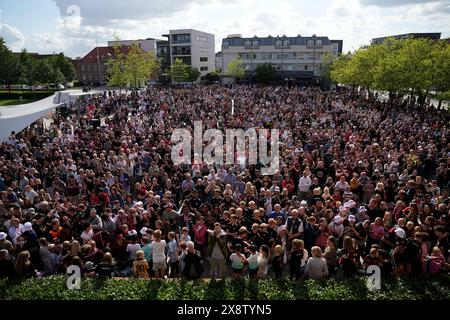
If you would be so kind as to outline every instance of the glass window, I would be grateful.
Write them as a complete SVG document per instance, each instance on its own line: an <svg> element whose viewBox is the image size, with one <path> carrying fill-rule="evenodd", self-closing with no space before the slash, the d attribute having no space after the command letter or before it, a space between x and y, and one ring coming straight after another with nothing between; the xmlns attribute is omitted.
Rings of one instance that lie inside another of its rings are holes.
<svg viewBox="0 0 450 320"><path fill-rule="evenodd" d="M259 42L257 39L255 42L254 40L252 46L253 44L253 48L259 48L260 43Z"/></svg>
<svg viewBox="0 0 450 320"><path fill-rule="evenodd" d="M322 46L322 40L317 40L316 43L317 46Z"/></svg>
<svg viewBox="0 0 450 320"><path fill-rule="evenodd" d="M282 46L282 41L281 40L277 40L275 43L275 47L277 48L281 48Z"/></svg>
<svg viewBox="0 0 450 320"><path fill-rule="evenodd" d="M208 69L208 67L206 66L200 67L200 70L203 71L207 71Z"/></svg>
<svg viewBox="0 0 450 320"><path fill-rule="evenodd" d="M200 57L200 61L203 62L207 62L208 61L208 57Z"/></svg>
<svg viewBox="0 0 450 320"><path fill-rule="evenodd" d="M289 40L285 40L284 42L283 40L283 45L285 48L289 48L290 46L290 41Z"/></svg>
<svg viewBox="0 0 450 320"><path fill-rule="evenodd" d="M207 42L208 40L208 38L203 36L198 36L198 41L203 42Z"/></svg>
<svg viewBox="0 0 450 320"><path fill-rule="evenodd" d="M206 47L201 47L200 50L200 52L205 53L209 52L208 51L208 48Z"/></svg>
<svg viewBox="0 0 450 320"><path fill-rule="evenodd" d="M307 42L307 46L311 47L314 46L314 41L312 40L308 40Z"/></svg>
<svg viewBox="0 0 450 320"><path fill-rule="evenodd" d="M229 42L228 41L224 41L223 43L223 47L224 49L228 49L229 47Z"/></svg>
<svg viewBox="0 0 450 320"><path fill-rule="evenodd" d="M244 46L245 49L247 49L251 48L251 41L245 41Z"/></svg>

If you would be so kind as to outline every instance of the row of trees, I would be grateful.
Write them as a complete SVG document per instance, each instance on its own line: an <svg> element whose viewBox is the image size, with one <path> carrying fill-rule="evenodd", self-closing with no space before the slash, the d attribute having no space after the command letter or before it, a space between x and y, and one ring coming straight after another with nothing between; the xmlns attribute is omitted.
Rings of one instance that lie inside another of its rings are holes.
<svg viewBox="0 0 450 320"><path fill-rule="evenodd" d="M201 74L199 70L195 67L190 66L184 63L182 59L176 58L170 69L170 75L172 82L193 82L197 81Z"/></svg>
<svg viewBox="0 0 450 320"><path fill-rule="evenodd" d="M371 97L374 90L388 92L391 99L396 95L406 95L417 96L417 102L422 106L425 102L427 97L431 93L440 100L450 99L450 44L445 41L434 41L426 39L414 39L410 38L398 40L389 37L381 44L376 44L361 48L352 53L344 54L330 64L325 64L324 67L329 69L331 80L337 83L348 85L354 88L360 87L366 90ZM325 75L328 70L324 70Z"/></svg>
<svg viewBox="0 0 450 320"><path fill-rule="evenodd" d="M70 60L61 53L51 56L47 58L37 59L32 56L24 49L18 54L13 53L6 45L4 40L0 37L0 84L5 85L11 90L11 85L18 84L33 87L39 84L47 85L54 84L56 88L58 84L72 81L76 79L76 72L74 67Z"/></svg>

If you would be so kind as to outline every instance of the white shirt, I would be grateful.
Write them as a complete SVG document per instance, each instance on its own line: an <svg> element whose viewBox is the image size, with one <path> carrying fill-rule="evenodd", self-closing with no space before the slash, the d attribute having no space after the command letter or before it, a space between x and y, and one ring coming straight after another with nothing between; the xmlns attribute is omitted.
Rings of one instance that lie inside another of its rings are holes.
<svg viewBox="0 0 450 320"><path fill-rule="evenodd" d="M302 176L299 181L298 187L300 192L309 192L309 189L312 183L311 179L308 175L307 177Z"/></svg>
<svg viewBox="0 0 450 320"><path fill-rule="evenodd" d="M131 244L131 243L127 245L127 247L126 251L130 253L130 259L135 260L136 258L136 251L140 250L141 249L140 244L136 243L137 244Z"/></svg>
<svg viewBox="0 0 450 320"><path fill-rule="evenodd" d="M153 262L160 263L164 262L166 259L165 253L166 245L166 241L164 240L162 240L158 242L154 241L150 244L150 246L152 250L152 254Z"/></svg>

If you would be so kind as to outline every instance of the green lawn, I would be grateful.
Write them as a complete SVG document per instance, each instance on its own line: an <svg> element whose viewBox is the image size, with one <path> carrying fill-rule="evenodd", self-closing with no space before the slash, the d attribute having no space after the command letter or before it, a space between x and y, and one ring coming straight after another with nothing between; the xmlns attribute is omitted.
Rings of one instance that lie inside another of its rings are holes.
<svg viewBox="0 0 450 320"><path fill-rule="evenodd" d="M30 103L35 101L39 99L24 99L20 100L16 99L17 100L0 100L0 106L3 106L16 105Z"/></svg>

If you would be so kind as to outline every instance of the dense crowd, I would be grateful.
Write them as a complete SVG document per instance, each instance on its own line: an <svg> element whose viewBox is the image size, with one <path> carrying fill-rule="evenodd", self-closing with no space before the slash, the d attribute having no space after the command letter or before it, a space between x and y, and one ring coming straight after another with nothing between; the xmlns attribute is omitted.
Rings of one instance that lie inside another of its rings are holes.
<svg viewBox="0 0 450 320"><path fill-rule="evenodd" d="M449 231L450 145L449 112L430 107L414 108L400 101L386 102L371 100L344 89L326 92L312 88L240 85L231 87L213 86L151 87L142 92L107 91L89 98L83 98L54 114L48 127L41 121L21 133L13 133L0 147L0 276L23 278L65 273L70 265L79 266L84 276L183 277L190 279L202 277L290 277L294 279L357 275L372 265L379 266L382 274L429 277L449 270ZM171 134L176 127L192 130L195 120L202 120L204 128L276 128L280 130L280 168L273 176L261 175L261 165L240 165L174 164L171 159Z"/></svg>

